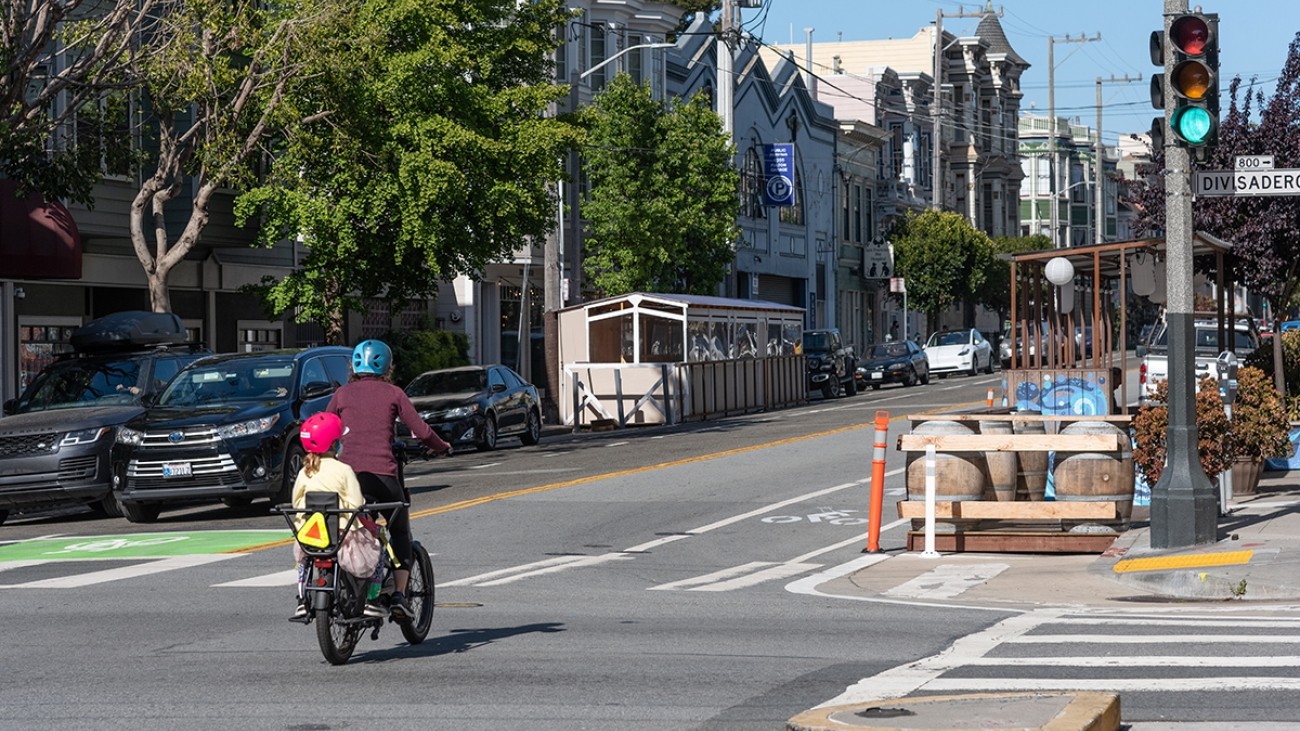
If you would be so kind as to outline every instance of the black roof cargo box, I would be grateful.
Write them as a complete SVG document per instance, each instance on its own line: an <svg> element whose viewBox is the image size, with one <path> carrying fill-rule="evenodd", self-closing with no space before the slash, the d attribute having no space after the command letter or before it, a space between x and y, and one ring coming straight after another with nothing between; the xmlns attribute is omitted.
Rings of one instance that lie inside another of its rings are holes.
<svg viewBox="0 0 1300 731"><path fill-rule="evenodd" d="M121 350L168 344L183 344L187 342L187 335L181 319L173 313L158 313L147 311L123 311L98 318L75 330L70 339L72 347L79 352L91 352Z"/></svg>

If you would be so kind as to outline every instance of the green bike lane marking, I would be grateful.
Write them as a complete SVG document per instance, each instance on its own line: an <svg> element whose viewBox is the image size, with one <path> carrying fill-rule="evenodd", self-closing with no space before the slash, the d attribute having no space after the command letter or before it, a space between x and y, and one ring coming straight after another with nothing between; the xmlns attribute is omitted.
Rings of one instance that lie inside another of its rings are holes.
<svg viewBox="0 0 1300 731"><path fill-rule="evenodd" d="M53 537L32 539L10 544L0 545L0 562L42 560L133 559L246 552L250 548L264 546L284 534L286 530L215 530L211 531L197 531Z"/></svg>

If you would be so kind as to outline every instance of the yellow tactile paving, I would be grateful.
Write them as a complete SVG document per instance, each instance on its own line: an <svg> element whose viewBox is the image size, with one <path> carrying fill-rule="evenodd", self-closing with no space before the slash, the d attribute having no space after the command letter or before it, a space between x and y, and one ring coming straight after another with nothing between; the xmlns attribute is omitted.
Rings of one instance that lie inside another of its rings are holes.
<svg viewBox="0 0 1300 731"><path fill-rule="evenodd" d="M1128 559L1116 563L1112 570L1116 573L1191 568L1245 564L1251 560L1254 550L1215 553L1178 555L1174 556Z"/></svg>

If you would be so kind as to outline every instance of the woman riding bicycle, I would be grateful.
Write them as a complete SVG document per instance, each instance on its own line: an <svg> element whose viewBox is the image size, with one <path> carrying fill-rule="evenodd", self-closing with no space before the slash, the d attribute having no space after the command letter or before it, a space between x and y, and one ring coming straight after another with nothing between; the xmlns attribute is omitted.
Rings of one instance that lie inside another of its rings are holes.
<svg viewBox="0 0 1300 731"><path fill-rule="evenodd" d="M417 439L435 454L446 454L452 449L420 417L403 390L387 380L392 366L392 350L379 340L365 340L355 347L352 358L352 377L348 383L337 390L325 410L340 416L349 428L342 441L340 460L351 466L356 473L364 495L369 502L409 502L408 496L398 477L398 465L393 452L396 420L400 419ZM394 619L403 620L413 615L405 596L412 557L412 540L407 510L396 509L385 514L392 547L401 568L394 571L395 592L390 599L390 610Z"/></svg>

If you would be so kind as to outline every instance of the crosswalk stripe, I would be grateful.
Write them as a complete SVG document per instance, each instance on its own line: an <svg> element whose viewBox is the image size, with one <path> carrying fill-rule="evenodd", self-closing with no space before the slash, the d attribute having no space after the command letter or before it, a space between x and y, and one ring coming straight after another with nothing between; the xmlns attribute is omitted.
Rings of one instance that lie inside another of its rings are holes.
<svg viewBox="0 0 1300 731"><path fill-rule="evenodd" d="M1088 635L1081 634L1027 635L1003 640L1008 643L1025 644L1050 644L1057 643L1080 644L1155 644L1178 643L1243 643L1259 644L1270 643L1287 644L1300 643L1300 635L1212 634L1196 633L1177 635L1110 635L1106 634Z"/></svg>
<svg viewBox="0 0 1300 731"><path fill-rule="evenodd" d="M16 584L0 585L0 588L47 589L62 589L73 588L148 575L172 570L197 566L235 558L242 554L210 554L177 556L126 566L103 570Z"/></svg>
<svg viewBox="0 0 1300 731"><path fill-rule="evenodd" d="M962 692L967 691L988 692L1012 689L1026 691L1104 691L1131 692L1210 692L1300 690L1300 677L1268 677L1264 676L1226 677L1217 674L1213 677L1195 678L1115 678L1093 679L1069 678L1050 679L1034 678L976 678L954 679L942 678L928 682L924 685L925 692Z"/></svg>
<svg viewBox="0 0 1300 731"><path fill-rule="evenodd" d="M1128 668L1151 667L1300 667L1300 656L1266 656L1225 657L1221 656L1081 656L1059 657L985 657L968 660L965 664L969 666L1016 666L1113 667ZM1155 643L1159 639L1152 636L1151 641Z"/></svg>
<svg viewBox="0 0 1300 731"><path fill-rule="evenodd" d="M975 586L982 584L1008 569L1009 564L972 564L956 565L944 564L884 592L886 596L899 598L936 599L950 599Z"/></svg>
<svg viewBox="0 0 1300 731"><path fill-rule="evenodd" d="M759 584L765 581L784 578L820 568L821 564L803 563L783 563L753 573L712 584L691 588L690 591L703 591L716 592L729 591Z"/></svg>

